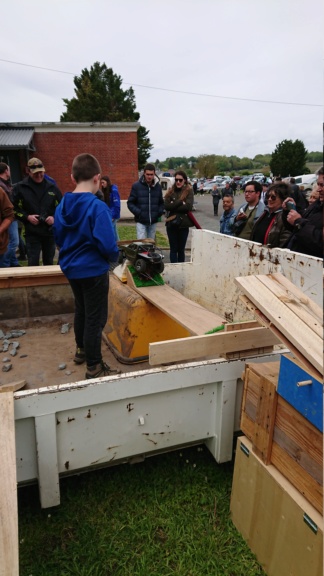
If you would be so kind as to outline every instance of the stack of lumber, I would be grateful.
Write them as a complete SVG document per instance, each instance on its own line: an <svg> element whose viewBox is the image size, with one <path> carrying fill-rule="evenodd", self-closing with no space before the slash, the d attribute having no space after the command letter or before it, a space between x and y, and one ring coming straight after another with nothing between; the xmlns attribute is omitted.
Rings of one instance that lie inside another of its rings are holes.
<svg viewBox="0 0 324 576"><path fill-rule="evenodd" d="M322 310L284 277L279 274L235 278L245 295L241 298L260 322L271 330L291 351L293 355L282 355L280 362L260 363L247 363L243 374L244 386L241 417L241 429L245 436L239 439L235 463L231 502L231 509L233 522L246 540L269 576L286 576L286 574L319 576L323 563L323 381L323 329Z"/></svg>
<svg viewBox="0 0 324 576"><path fill-rule="evenodd" d="M268 327L280 339L314 376L321 379L323 375L323 311L319 306L306 296L287 279L281 274L277 274L241 277L234 279L245 294L242 299L263 325Z"/></svg>

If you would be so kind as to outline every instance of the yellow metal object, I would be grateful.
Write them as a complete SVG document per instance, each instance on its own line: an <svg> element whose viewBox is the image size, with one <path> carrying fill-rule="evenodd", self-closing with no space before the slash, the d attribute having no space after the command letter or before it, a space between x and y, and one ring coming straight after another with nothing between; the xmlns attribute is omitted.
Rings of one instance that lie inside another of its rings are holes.
<svg viewBox="0 0 324 576"><path fill-rule="evenodd" d="M106 335L109 341L122 357L135 360L149 355L149 343L179 338L184 338L191 335L188 331L161 311L147 301L130 287L122 282L113 275L110 275L110 281L108 311L108 322L106 328Z"/></svg>

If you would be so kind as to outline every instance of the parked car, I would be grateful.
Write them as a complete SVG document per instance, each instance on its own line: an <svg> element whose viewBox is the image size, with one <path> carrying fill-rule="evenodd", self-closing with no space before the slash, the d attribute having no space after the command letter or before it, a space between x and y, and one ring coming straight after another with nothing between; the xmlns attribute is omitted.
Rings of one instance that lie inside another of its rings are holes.
<svg viewBox="0 0 324 576"><path fill-rule="evenodd" d="M216 185L219 187L220 187L220 183L218 181L214 180L213 181L209 181L204 183L202 191L205 193L210 193L214 186Z"/></svg>
<svg viewBox="0 0 324 576"><path fill-rule="evenodd" d="M304 193L311 191L313 187L313 185L316 181L317 178L316 174L307 174L309 175L296 176L295 178L295 182Z"/></svg>
<svg viewBox="0 0 324 576"><path fill-rule="evenodd" d="M250 175L246 176L243 176L241 182L241 188L244 188L245 187L246 183L252 180L252 176Z"/></svg>

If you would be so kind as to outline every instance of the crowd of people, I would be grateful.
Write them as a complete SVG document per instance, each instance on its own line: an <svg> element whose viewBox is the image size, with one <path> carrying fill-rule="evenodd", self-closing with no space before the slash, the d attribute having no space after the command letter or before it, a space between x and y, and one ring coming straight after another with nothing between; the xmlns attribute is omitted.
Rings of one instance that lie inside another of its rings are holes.
<svg viewBox="0 0 324 576"><path fill-rule="evenodd" d="M234 199L232 194L225 194L223 198L223 214L220 220L220 233L258 242L270 248L276 247L285 248L308 255L323 258L323 198L324 172L322 166L317 173L317 180L309 197L306 198L293 179L288 183L278 178L270 185L252 181L247 182L244 191L245 202L236 210L234 206Z"/></svg>

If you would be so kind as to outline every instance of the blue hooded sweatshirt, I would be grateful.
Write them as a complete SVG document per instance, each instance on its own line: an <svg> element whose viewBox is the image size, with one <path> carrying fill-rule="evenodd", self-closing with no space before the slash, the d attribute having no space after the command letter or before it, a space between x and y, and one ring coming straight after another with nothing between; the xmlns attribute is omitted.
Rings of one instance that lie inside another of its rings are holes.
<svg viewBox="0 0 324 576"><path fill-rule="evenodd" d="M116 262L119 254L115 239L110 210L105 203L100 201L91 193L67 192L56 210L53 229L55 241L60 250L59 255L59 263L62 270L68 279L76 279L100 276L109 270L109 262Z"/></svg>

